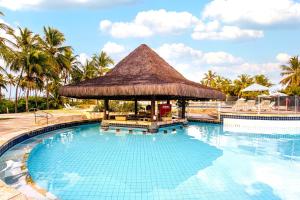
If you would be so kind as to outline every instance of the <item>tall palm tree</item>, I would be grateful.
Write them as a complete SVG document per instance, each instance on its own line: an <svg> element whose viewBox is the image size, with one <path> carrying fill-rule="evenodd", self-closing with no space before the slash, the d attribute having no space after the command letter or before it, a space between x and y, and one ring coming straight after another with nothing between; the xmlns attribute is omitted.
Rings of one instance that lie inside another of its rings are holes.
<svg viewBox="0 0 300 200"><path fill-rule="evenodd" d="M9 73L8 72L6 76L7 82L8 83L10 87L9 88L9 99L11 99L11 91L13 86L15 86L16 82L16 80L13 74Z"/></svg>
<svg viewBox="0 0 300 200"><path fill-rule="evenodd" d="M114 64L114 61L108 56L106 52L102 51L101 51L99 55L94 54L93 59L92 57L92 62L98 70L98 76L102 76L110 70L109 67L109 66Z"/></svg>
<svg viewBox="0 0 300 200"><path fill-rule="evenodd" d="M238 76L238 79L234 80L234 84L235 90L236 95L240 95L241 94L241 90L245 88L254 83L254 81L252 77L246 74L243 74Z"/></svg>
<svg viewBox="0 0 300 200"><path fill-rule="evenodd" d="M70 74L69 72L64 83L66 84L67 82L70 83L70 82L74 83L73 78L77 79L77 82L81 81L81 77L83 76L81 76L78 81L78 77L73 77L75 76L74 75L76 76L76 72L81 72L82 75L82 70L80 69L82 66L81 62L79 61L78 60L77 55L74 55L72 51L67 51L65 55L69 62L70 66L71 70L70 68Z"/></svg>
<svg viewBox="0 0 300 200"><path fill-rule="evenodd" d="M69 82L73 83L77 83L83 80L84 80L84 72L81 68L85 69L84 68L84 65L83 67L81 63L78 63L78 65L73 65L72 68L70 76L71 76L71 81Z"/></svg>
<svg viewBox="0 0 300 200"><path fill-rule="evenodd" d="M46 80L46 91L47 105L47 109L49 109L49 86L48 86L53 77L57 77L61 76L65 81L66 82L68 74L69 73L71 69L71 65L69 60L66 56L66 52L70 52L72 48L68 46L64 46L65 38L63 33L62 33L58 30L54 28L48 27L44 27L44 40L39 41L42 45L43 50L46 52L49 58L49 63L52 68L50 71L56 74L51 74L47 73L48 77Z"/></svg>
<svg viewBox="0 0 300 200"><path fill-rule="evenodd" d="M268 87L270 87L272 84L268 78L269 77L264 76L266 75L260 74L259 75L255 75L253 78L255 83Z"/></svg>
<svg viewBox="0 0 300 200"><path fill-rule="evenodd" d="M289 61L288 65L283 65L281 66L282 72L281 74L283 77L281 81L282 84L286 84L289 86L300 86L300 62L298 56L293 56Z"/></svg>
<svg viewBox="0 0 300 200"><path fill-rule="evenodd" d="M8 65L10 69L11 70L17 73L18 73L16 84L15 106L15 112L19 111L18 110L18 92L20 83L24 76L25 77L30 75L26 74L30 71L31 65L31 60L33 52L37 49L38 49L38 42L39 36L34 34L33 33L33 32L26 28L22 29L19 26L18 31L15 31L11 30L7 33L12 36L14 41L11 42L12 46L13 44L13 49L15 49L12 54L12 59L8 59Z"/></svg>
<svg viewBox="0 0 300 200"><path fill-rule="evenodd" d="M42 84L43 81L42 76L43 72L47 65L48 60L47 56L43 52L39 50L34 49L30 52L28 60L29 64L25 67L24 71L24 75L23 79L26 83L26 93L25 97L26 103L26 110L28 113L29 109L28 104L28 99L30 91L34 90L37 86Z"/></svg>
<svg viewBox="0 0 300 200"><path fill-rule="evenodd" d="M208 72L204 74L204 77L201 82L203 84L206 86L213 87L215 87L215 79L217 76L218 75L214 72L210 70Z"/></svg>
<svg viewBox="0 0 300 200"><path fill-rule="evenodd" d="M4 76L2 75L4 74L0 74L0 102L2 98L2 89L8 90L7 89L6 87L7 83L7 82Z"/></svg>
<svg viewBox="0 0 300 200"><path fill-rule="evenodd" d="M214 81L215 83L215 88L221 90L222 90L222 87L224 78L222 77L223 76L217 75Z"/></svg>
<svg viewBox="0 0 300 200"><path fill-rule="evenodd" d="M94 78L98 76L98 70L95 65L94 65L92 61L90 61L86 60L86 63L83 65L82 80L85 80Z"/></svg>
<svg viewBox="0 0 300 200"><path fill-rule="evenodd" d="M2 36L0 36L0 48L1 46L0 51L1 49L0 54L1 54L6 47L5 41L6 43L6 38ZM6 24L2 22L0 22L0 30L4 31L5 33L9 28L10 27ZM4 16L4 15L0 10L0 16Z"/></svg>

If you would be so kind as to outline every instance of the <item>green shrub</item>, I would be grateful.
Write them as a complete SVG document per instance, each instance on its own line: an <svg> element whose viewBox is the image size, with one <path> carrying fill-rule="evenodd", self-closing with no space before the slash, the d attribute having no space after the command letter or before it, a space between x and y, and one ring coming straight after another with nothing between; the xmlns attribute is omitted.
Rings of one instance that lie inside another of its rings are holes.
<svg viewBox="0 0 300 200"><path fill-rule="evenodd" d="M29 97L28 101L28 105L29 109L31 109L36 108L40 110L44 110L47 109L47 101L45 97ZM7 113L7 107L9 111L11 113L15 112L14 111L14 101L6 100L4 99L0 101L0 113ZM52 109L59 109L63 107L63 102L59 99L50 98L49 101L49 108ZM18 101L18 112L25 112L26 110L26 103L25 98L20 98Z"/></svg>

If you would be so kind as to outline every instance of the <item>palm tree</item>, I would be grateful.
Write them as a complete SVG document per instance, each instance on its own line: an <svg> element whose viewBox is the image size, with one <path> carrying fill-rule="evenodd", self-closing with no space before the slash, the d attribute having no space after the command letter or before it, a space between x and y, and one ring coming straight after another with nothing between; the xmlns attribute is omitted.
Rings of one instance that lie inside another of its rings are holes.
<svg viewBox="0 0 300 200"><path fill-rule="evenodd" d="M82 79L83 80L91 79L97 77L98 73L98 69L96 67L93 63L94 62L90 61L86 60L86 62L83 66Z"/></svg>
<svg viewBox="0 0 300 200"><path fill-rule="evenodd" d="M221 77L223 76L217 75L214 81L215 85L214 83L216 89L222 90L223 80L226 78Z"/></svg>
<svg viewBox="0 0 300 200"><path fill-rule="evenodd" d="M35 50L38 49L38 44L39 36L34 34L33 33L33 32L26 28L22 29L19 26L18 31L18 32L11 30L7 33L12 36L14 40L15 41L10 43L13 45L13 49L15 49L12 53L12 59L8 59L8 65L12 71L13 71L19 74L17 78L16 85L15 106L15 112L17 112L18 108L18 92L20 83L24 76L25 77L30 77L30 75L26 73L31 72L30 68L32 67L30 62L32 61Z"/></svg>
<svg viewBox="0 0 300 200"><path fill-rule="evenodd" d="M12 49L7 45L11 44L11 41L6 37L5 37L5 33L7 33L13 30L10 26L2 22L0 22L0 32L1 30L4 34L0 35L0 58L3 58L5 62L6 61L9 59L11 59L11 53ZM0 16L4 16L4 15L0 10Z"/></svg>
<svg viewBox="0 0 300 200"><path fill-rule="evenodd" d="M289 61L288 65L282 65L281 67L282 71L281 76L282 74L283 78L281 81L282 84L286 84L289 86L300 86L300 62L298 56L293 56Z"/></svg>
<svg viewBox="0 0 300 200"><path fill-rule="evenodd" d="M16 82L16 80L13 74L9 73L8 72L6 76L7 82L9 85L10 86L9 91L9 99L11 99L11 91L13 86L15 86Z"/></svg>
<svg viewBox="0 0 300 200"><path fill-rule="evenodd" d="M236 95L240 95L242 89L243 89L254 83L253 78L252 79L249 75L245 74L243 74L238 76L238 79L234 80L235 93Z"/></svg>
<svg viewBox="0 0 300 200"><path fill-rule="evenodd" d="M98 70L98 76L102 76L110 70L109 67L109 66L114 64L114 61L103 51L101 51L99 55L97 55L95 54L92 59L92 61L95 66Z"/></svg>
<svg viewBox="0 0 300 200"><path fill-rule="evenodd" d="M77 58L78 56L73 54L73 52L71 51L67 51L65 55L69 62L71 70L67 77L67 81L66 80L65 83L66 85L66 82L73 82L72 83L76 82L76 83L82 80L82 70L80 69L82 66L81 62L79 62ZM79 77L77 77L75 76L79 74L76 72L81 72L81 76ZM74 82L73 78L77 79Z"/></svg>
<svg viewBox="0 0 300 200"><path fill-rule="evenodd" d="M68 74L71 69L71 65L69 59L65 56L66 52L70 52L71 51L71 47L63 45L65 41L65 38L63 33L62 33L58 30L54 28L48 27L44 27L44 40L39 41L42 45L43 50L46 52L49 58L49 62L50 66L54 69L52 69L48 71L52 73L47 73L48 78L46 78L46 91L47 105L47 109L49 109L49 87L48 85L53 77L57 77L62 76L62 77L65 81L66 82Z"/></svg>
<svg viewBox="0 0 300 200"><path fill-rule="evenodd" d="M0 57L3 52L5 48L6 50L6 44L5 44L7 39L5 37L1 36L0 37L0 51L1 49L0 53ZM5 32L9 29L10 29L8 25L2 22L0 22L0 30L4 31ZM0 10L0 16L4 16L4 15Z"/></svg>
<svg viewBox="0 0 300 200"><path fill-rule="evenodd" d="M253 78L255 83L268 87L270 87L272 84L268 78L269 77L264 76L266 75L260 74L259 75L255 75Z"/></svg>
<svg viewBox="0 0 300 200"><path fill-rule="evenodd" d="M217 74L216 73L211 71L210 69L208 72L204 74L204 77L201 82L203 84L206 86L213 87L215 87L215 79L217 76Z"/></svg>
<svg viewBox="0 0 300 200"><path fill-rule="evenodd" d="M7 90L6 85L7 85L7 81L6 81L4 76L2 75L4 74L0 74L0 102L2 98L2 89L3 89Z"/></svg>
<svg viewBox="0 0 300 200"><path fill-rule="evenodd" d="M71 83L77 83L83 80L84 73L79 66L80 65L73 65L70 76L71 76Z"/></svg>
<svg viewBox="0 0 300 200"><path fill-rule="evenodd" d="M41 85L43 81L42 76L43 72L47 66L48 59L46 55L46 54L39 50L34 49L30 52L28 60L29 64L24 68L24 75L23 80L25 81L26 85L26 93L25 97L26 103L26 110L28 113L29 109L28 104L28 99L30 91L35 89L38 85Z"/></svg>

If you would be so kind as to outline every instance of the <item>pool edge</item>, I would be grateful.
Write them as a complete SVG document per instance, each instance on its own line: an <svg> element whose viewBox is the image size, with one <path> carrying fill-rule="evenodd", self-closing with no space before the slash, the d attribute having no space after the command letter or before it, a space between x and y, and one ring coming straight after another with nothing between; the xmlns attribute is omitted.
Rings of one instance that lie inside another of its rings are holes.
<svg viewBox="0 0 300 200"><path fill-rule="evenodd" d="M68 122L54 124L41 127L38 127L34 129L17 132L12 132L13 136L9 138L7 140L1 141L3 142L0 146L0 157L7 151L14 146L26 140L39 135L52 131L70 127L80 125L96 123L100 123L100 119L91 119L87 120L84 120ZM0 192L1 196L0 200L23 199L27 199L29 198L25 194L10 186L5 183L4 181L0 180Z"/></svg>

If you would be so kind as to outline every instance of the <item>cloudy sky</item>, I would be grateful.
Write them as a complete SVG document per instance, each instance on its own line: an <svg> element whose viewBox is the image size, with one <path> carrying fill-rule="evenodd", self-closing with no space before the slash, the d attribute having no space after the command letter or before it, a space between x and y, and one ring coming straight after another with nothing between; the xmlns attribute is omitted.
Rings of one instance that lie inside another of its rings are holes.
<svg viewBox="0 0 300 200"><path fill-rule="evenodd" d="M84 60L93 54L101 50L105 50L117 61L142 43L146 43L189 79L199 81L205 72L210 69L226 77L233 78L242 73L267 75L274 83L278 83L280 79L280 64L286 63L290 56L299 54L300 34L300 1L296 0L196 0L183 1L179 0L64 0L0 0L0 10L6 14L1 20L15 27L20 26L29 28L35 32L40 34L44 25L55 27L65 33L68 44L73 46L76 54L80 55L81 60Z"/></svg>

